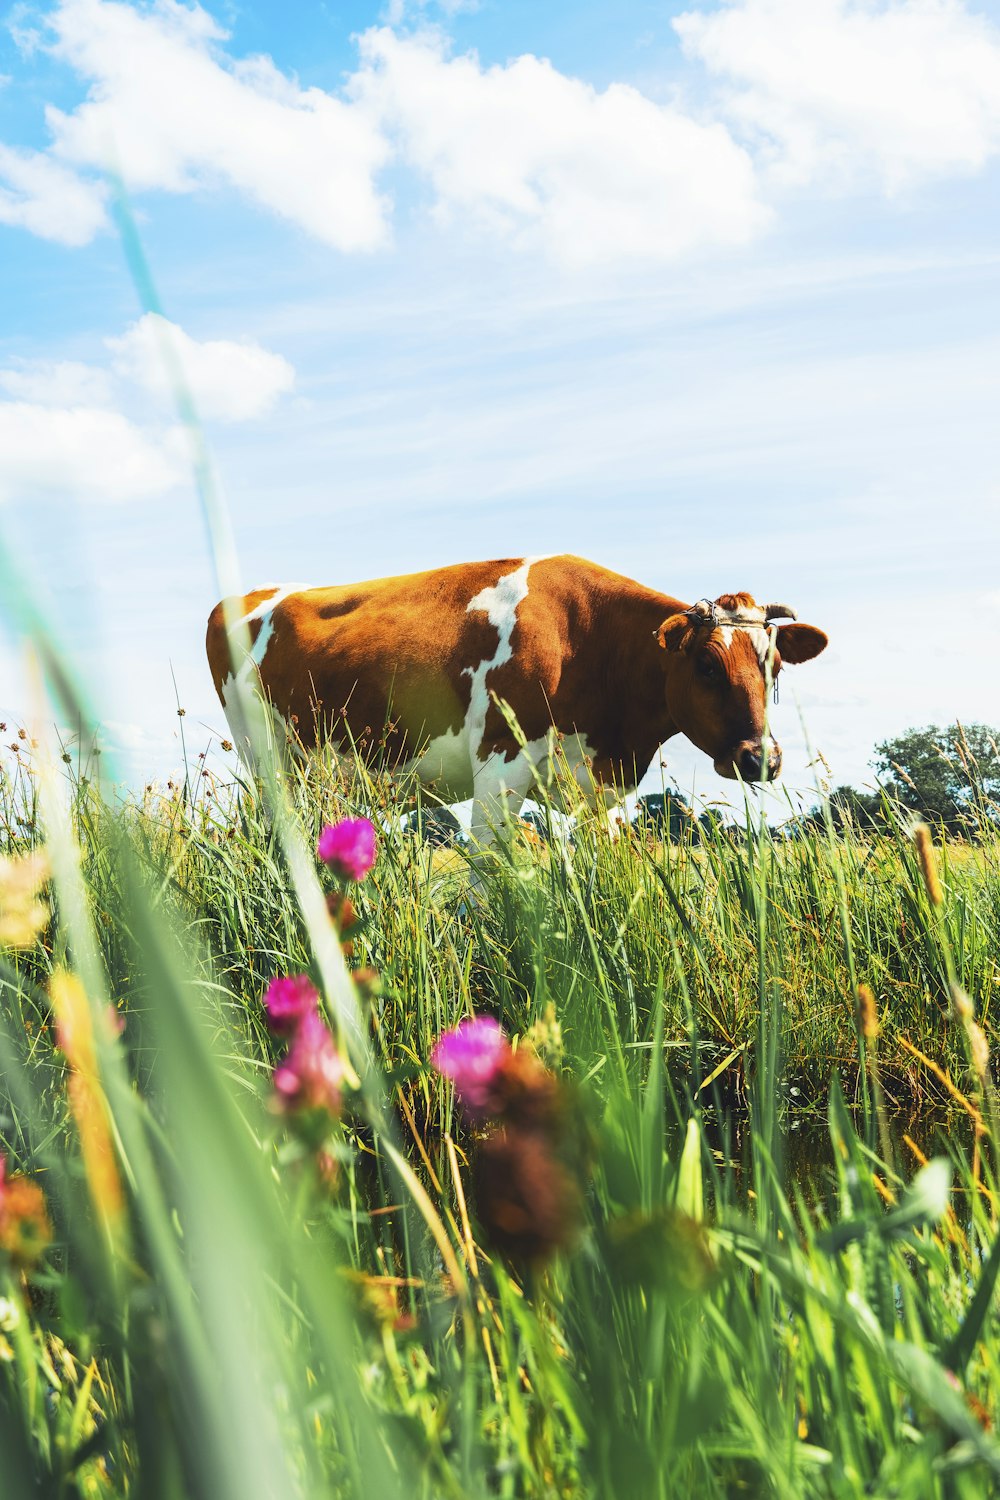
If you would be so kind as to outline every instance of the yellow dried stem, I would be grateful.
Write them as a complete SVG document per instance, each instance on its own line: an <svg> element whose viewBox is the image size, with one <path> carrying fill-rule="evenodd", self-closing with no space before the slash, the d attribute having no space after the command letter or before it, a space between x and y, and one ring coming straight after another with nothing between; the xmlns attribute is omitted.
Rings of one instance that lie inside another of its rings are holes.
<svg viewBox="0 0 1000 1500"><path fill-rule="evenodd" d="M953 1098L969 1115L976 1127L977 1134L986 1128L980 1111L954 1083L946 1070L903 1036L898 1039L901 1046L928 1069L939 1081Z"/></svg>
<svg viewBox="0 0 1000 1500"><path fill-rule="evenodd" d="M57 969L50 978L49 993L55 1017L58 1041L70 1067L67 1093L78 1134L84 1167L90 1193L99 1217L110 1231L116 1232L122 1223L125 1203L109 1121L107 1107L100 1081L90 1005L82 985L76 975Z"/></svg>

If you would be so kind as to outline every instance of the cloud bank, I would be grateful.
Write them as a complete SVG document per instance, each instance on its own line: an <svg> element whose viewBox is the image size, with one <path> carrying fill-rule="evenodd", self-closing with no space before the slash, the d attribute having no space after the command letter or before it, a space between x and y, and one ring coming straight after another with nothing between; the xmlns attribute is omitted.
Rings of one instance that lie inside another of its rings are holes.
<svg viewBox="0 0 1000 1500"><path fill-rule="evenodd" d="M705 248L743 244L762 232L787 191L879 189L891 195L934 178L980 170L1000 150L1000 29L963 0L740 0L686 10L672 20L688 67L680 82L686 102L659 102L624 81L597 89L529 53L486 67L473 52L455 56L440 29L406 30L406 7L390 10L398 25L371 28L359 38L358 66L338 91L302 86L266 56L233 57L227 33L201 5L161 0L140 9L121 0L62 0L22 46L47 51L71 69L87 91L77 108L45 110L51 144L45 152L0 144L0 221L70 246L87 244L107 222L102 174L114 163L134 193L233 192L339 252L372 252L390 243L394 204L383 179L390 165L409 174L437 222L572 266L648 260L667 262Z"/></svg>
<svg viewBox="0 0 1000 1500"><path fill-rule="evenodd" d="M807 0L741 0L715 9L686 12L672 22L688 55L729 86L719 105L728 119L756 142L758 159L788 185L825 181L845 188L872 178L890 194L934 177L979 170L1000 147L1000 32L986 17L972 12L963 0Z"/></svg>
<svg viewBox="0 0 1000 1500"><path fill-rule="evenodd" d="M744 243L762 227L768 216L757 196L753 163L720 122L704 124L675 108L657 104L630 86L616 83L601 91L559 72L548 61L526 54L502 66L483 68L474 54L451 58L439 36L401 37L383 27L368 32L361 40L362 66L350 85L355 96L392 134L402 158L432 187L437 216L448 221L469 220L518 245L539 246L555 262L577 264L632 258L669 259L701 245Z"/></svg>
<svg viewBox="0 0 1000 1500"><path fill-rule="evenodd" d="M74 496L85 501L117 502L147 499L166 492L179 482L182 473L168 452L166 444L147 434L119 411L94 406L62 407L18 401L0 402L0 500L21 499L45 492Z"/></svg>
<svg viewBox="0 0 1000 1500"><path fill-rule="evenodd" d="M389 148L375 122L355 106L318 88L302 89L263 56L234 61L221 50L227 35L202 8L165 0L142 12L116 0L66 0L49 16L53 52L88 83L88 99L74 111L46 110L54 157L73 166L106 170L113 163L133 191L161 190L176 194L228 186L340 251L373 250L387 239L387 206L374 185L376 173L386 160Z"/></svg>
<svg viewBox="0 0 1000 1500"><path fill-rule="evenodd" d="M163 358L162 341L170 341L200 414L210 421L239 422L263 418L294 385L295 373L289 361L249 340L197 340L172 322L149 313L129 327L122 336L105 340L111 357L109 367L73 361L19 360L0 370L0 389L9 399L0 401L0 502L49 493L91 502L117 503L147 500L169 492L184 480L188 469L178 429L172 423L173 391ZM137 390L153 397L154 415L132 415L126 410Z"/></svg>
<svg viewBox="0 0 1000 1500"><path fill-rule="evenodd" d="M266 415L281 396L293 388L296 371L288 361L251 340L234 341L224 340L197 341L175 324L157 314L148 313L130 327L123 336L105 341L114 356L113 368L120 377L138 382L144 389L169 407L174 403L170 374L164 358L164 343L168 344L178 359L198 412L208 420L231 422L247 421Z"/></svg>

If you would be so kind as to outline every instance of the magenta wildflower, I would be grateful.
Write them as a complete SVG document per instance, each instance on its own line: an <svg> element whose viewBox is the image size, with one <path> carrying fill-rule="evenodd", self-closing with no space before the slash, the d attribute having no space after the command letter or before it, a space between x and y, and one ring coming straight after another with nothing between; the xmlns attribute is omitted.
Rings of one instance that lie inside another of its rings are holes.
<svg viewBox="0 0 1000 1500"><path fill-rule="evenodd" d="M375 828L367 818L347 818L323 828L318 842L317 853L319 859L330 866L336 874L342 878L354 881L362 881L375 864L377 849Z"/></svg>
<svg viewBox="0 0 1000 1500"><path fill-rule="evenodd" d="M277 977L271 981L263 997L269 1028L277 1035L290 1035L306 1015L317 1012L318 993L307 975L298 975Z"/></svg>
<svg viewBox="0 0 1000 1500"><path fill-rule="evenodd" d="M309 1010L300 1017L285 1059L274 1069L273 1084L280 1099L287 1108L323 1108L334 1114L339 1113L344 1064L329 1030L317 1011Z"/></svg>
<svg viewBox="0 0 1000 1500"><path fill-rule="evenodd" d="M497 1088L510 1047L495 1019L485 1016L464 1020L453 1030L441 1034L431 1053L431 1064L440 1073L453 1081L456 1094L466 1111L473 1116L490 1114L496 1101Z"/></svg>

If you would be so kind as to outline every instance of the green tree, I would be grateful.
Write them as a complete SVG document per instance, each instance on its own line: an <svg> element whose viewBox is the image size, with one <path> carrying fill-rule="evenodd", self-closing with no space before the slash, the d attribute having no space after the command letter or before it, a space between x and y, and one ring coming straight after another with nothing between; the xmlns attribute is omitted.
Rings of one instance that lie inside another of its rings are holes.
<svg viewBox="0 0 1000 1500"><path fill-rule="evenodd" d="M829 805L833 825L839 833L847 829L867 834L877 828L881 822L882 808L882 798L878 791L864 790L843 783L830 792ZM826 822L820 809L815 809L810 820L818 826Z"/></svg>
<svg viewBox="0 0 1000 1500"><path fill-rule="evenodd" d="M679 792L672 790L666 793L645 794L637 799L633 823L644 832L665 841L677 843L691 836L694 814L687 799Z"/></svg>
<svg viewBox="0 0 1000 1500"><path fill-rule="evenodd" d="M972 837L985 820L996 821L1000 816L1000 731L983 724L962 725L957 723L942 729L935 725L911 729L876 746L873 764L886 791L929 822L943 825L950 832Z"/></svg>

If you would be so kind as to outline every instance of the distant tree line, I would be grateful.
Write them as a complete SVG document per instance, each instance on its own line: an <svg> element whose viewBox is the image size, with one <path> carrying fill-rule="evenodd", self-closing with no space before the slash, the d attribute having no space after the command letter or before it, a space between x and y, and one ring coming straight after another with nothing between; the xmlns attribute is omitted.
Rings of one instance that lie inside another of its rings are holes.
<svg viewBox="0 0 1000 1500"><path fill-rule="evenodd" d="M985 828L1000 826L1000 731L983 724L956 724L943 728L933 725L907 731L876 746L872 761L879 786L868 791L841 785L830 794L830 811L837 829L874 830L885 826L891 803L903 807L951 837L977 838ZM824 821L821 807L806 815L810 824Z"/></svg>
<svg viewBox="0 0 1000 1500"><path fill-rule="evenodd" d="M632 824L636 831L661 842L698 844L705 836L716 836L728 824L713 808L697 814L687 798L678 791L672 789L662 793L643 794L638 798Z"/></svg>
<svg viewBox="0 0 1000 1500"><path fill-rule="evenodd" d="M950 837L976 839L985 828L1000 827L1000 731L983 724L955 724L944 728L934 725L912 729L875 747L872 763L878 785L868 790L841 784L830 793L829 805L834 827L839 831L874 832L886 828L901 806ZM720 815L710 809L698 816L684 795L674 789L639 797L633 821L634 828L664 842L696 844L725 825L730 837L739 838L739 824L724 825ZM819 806L772 831L786 838L826 825L825 808Z"/></svg>
<svg viewBox="0 0 1000 1500"><path fill-rule="evenodd" d="M875 832L887 828L896 808L903 807L952 838L976 839L986 827L1000 827L1000 731L983 724L956 724L943 728L934 725L912 729L875 747L872 762L878 786L868 790L841 784L830 793L829 810L837 831ZM662 842L698 844L705 838L740 840L743 829L711 808L698 814L684 794L672 789L639 796L632 820L634 831ZM406 831L437 847L466 843L466 837L450 807L421 805L408 819ZM794 837L826 824L825 808L818 806L774 831L780 837ZM526 811L521 818L542 839L549 837L545 815L539 811Z"/></svg>

